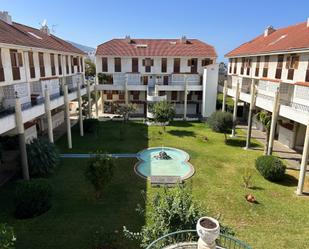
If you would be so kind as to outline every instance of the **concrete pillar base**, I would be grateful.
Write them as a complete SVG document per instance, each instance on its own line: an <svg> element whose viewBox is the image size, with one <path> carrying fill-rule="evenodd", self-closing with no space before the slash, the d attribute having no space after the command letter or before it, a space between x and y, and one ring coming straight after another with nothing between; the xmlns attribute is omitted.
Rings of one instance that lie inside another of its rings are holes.
<svg viewBox="0 0 309 249"><path fill-rule="evenodd" d="M216 245L214 241L213 244L210 245L205 243L201 238L199 238L198 243L198 249L216 249Z"/></svg>

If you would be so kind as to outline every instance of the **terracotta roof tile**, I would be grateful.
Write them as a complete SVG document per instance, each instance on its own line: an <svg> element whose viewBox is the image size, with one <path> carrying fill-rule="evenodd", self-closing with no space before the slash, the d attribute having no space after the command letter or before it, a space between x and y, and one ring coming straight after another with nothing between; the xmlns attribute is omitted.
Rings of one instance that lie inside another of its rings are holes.
<svg viewBox="0 0 309 249"><path fill-rule="evenodd" d="M80 54L84 54L84 52L75 47L71 44L53 35L52 34L48 35L37 29L20 24L13 22L12 25L8 24L0 19L0 43L11 44L30 47L34 47L64 52L75 53Z"/></svg>
<svg viewBox="0 0 309 249"><path fill-rule="evenodd" d="M213 46L207 44L196 39L187 39L188 43L181 42L180 39L131 39L132 42L128 42L128 40L124 39L113 39L102 44L97 47L96 55L105 56L175 56L210 57L212 58L217 56L216 52ZM137 45L147 45L147 47L141 47Z"/></svg>
<svg viewBox="0 0 309 249"><path fill-rule="evenodd" d="M307 21L302 23L283 28L278 29L269 35L264 38L264 34L263 34L248 42L243 44L237 48L226 54L226 57L229 57L245 55L250 55L266 53L280 52L303 49L309 49L309 27L307 27Z"/></svg>

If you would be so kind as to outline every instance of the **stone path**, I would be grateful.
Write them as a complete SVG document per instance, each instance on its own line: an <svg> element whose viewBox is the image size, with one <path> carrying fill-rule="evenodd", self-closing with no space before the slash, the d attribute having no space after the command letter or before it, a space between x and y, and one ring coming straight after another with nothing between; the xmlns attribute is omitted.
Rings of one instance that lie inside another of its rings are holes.
<svg viewBox="0 0 309 249"><path fill-rule="evenodd" d="M287 163L287 168L295 170L299 170L302 156L302 154L294 150L287 147L276 140L274 142L274 146L273 151L279 158L284 159ZM256 140L264 146L265 144L265 132L263 132L254 128L252 128L252 138ZM239 128L243 129L246 134L247 128L247 127L243 125L240 125L236 127ZM254 149L262 150L262 148L256 148ZM309 172L309 168L307 168L307 175Z"/></svg>

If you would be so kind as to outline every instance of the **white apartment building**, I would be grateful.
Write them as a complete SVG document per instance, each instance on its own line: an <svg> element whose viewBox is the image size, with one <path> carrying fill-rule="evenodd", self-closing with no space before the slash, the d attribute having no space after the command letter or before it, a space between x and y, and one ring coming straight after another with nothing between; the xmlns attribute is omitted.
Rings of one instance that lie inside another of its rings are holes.
<svg viewBox="0 0 309 249"><path fill-rule="evenodd" d="M306 139L308 139L309 97L309 18L308 21L287 27L278 29L272 27L268 27L263 34L231 51L225 56L229 58L228 71L227 94L242 101L246 105L252 104L257 110L266 110L276 114L273 136L282 143L291 148L304 151L303 158L303 167L307 166L307 154ZM252 92L252 83L255 86L254 91L255 98L251 98ZM237 84L239 91L237 94Z"/></svg>
<svg viewBox="0 0 309 249"><path fill-rule="evenodd" d="M51 34L46 24L41 27L41 29L37 29L13 22L11 16L6 12L0 12L0 107L0 135L12 134L16 134L16 124L15 109L16 97L20 101L22 112L22 120L25 130L26 140L36 137L38 133L47 131L47 125L45 91L49 93L49 106L51 113L53 129L64 122L64 106L65 102L61 88L61 83L65 83L68 87L68 102L77 99L77 88L79 84L81 88L81 95L87 94L84 88L84 53L67 42Z"/></svg>
<svg viewBox="0 0 309 249"><path fill-rule="evenodd" d="M139 107L134 116L146 117L152 118L150 109L153 102L165 100L175 103L176 115L185 119L192 117L207 117L215 110L216 100L216 90L218 78L218 65L215 64L217 56L214 47L207 44L196 39L187 39L185 36L180 39L132 39L128 36L124 39L113 39L102 44L97 47L96 56L96 65L98 77L98 84L95 89L102 93L104 108L104 112L113 113L115 104L134 103Z"/></svg>

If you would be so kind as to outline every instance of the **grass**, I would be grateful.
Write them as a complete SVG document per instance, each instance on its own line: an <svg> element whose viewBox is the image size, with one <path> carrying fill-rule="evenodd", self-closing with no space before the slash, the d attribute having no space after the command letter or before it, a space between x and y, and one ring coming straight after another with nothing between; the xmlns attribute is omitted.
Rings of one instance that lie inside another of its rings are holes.
<svg viewBox="0 0 309 249"><path fill-rule="evenodd" d="M209 215L220 216L221 221L234 229L237 238L247 242L255 248L309 248L309 212L308 197L297 198L294 193L297 182L297 172L289 171L285 180L280 183L271 183L261 177L254 167L255 158L261 154L260 150L246 151L241 148L244 138L240 137L232 140L229 144L224 144L224 135L212 132L205 124L196 122L189 123L183 122L175 122L166 127L165 134L161 127L147 127L140 123L131 122L124 125L125 135L121 135L120 128L123 124L119 122L101 122L99 132L82 137L78 136L78 126L73 132L73 150L66 149L66 137L62 137L57 144L61 152L90 152L100 149L107 152L120 153L125 152L134 153L147 147L156 146L169 146L183 149L189 153L196 173L188 182L192 186L194 198L209 210ZM132 230L137 230L147 221L145 217L141 217L136 214L135 208L138 203L147 206L140 194L141 190L145 190L149 199L154 192L161 190L151 188L144 180L136 175L132 169L136 159L118 159L115 176L112 182L104 192L102 200L95 200L91 186L86 182L83 173L87 160L75 159L64 159L55 175L49 178L54 187L53 207L49 212L37 218L25 220L17 220L13 218L13 201L14 181L0 189L0 220L14 226L17 236L17 249L60 248L69 249L73 248L86 249L91 249L94 231L101 226L111 231L117 230L121 232L123 224ZM245 168L250 168L253 173L253 189L247 190L242 185L242 175ZM250 204L245 201L244 195L251 192L260 204ZM123 240L127 248L136 248L136 244L127 245L127 240ZM208 141L204 140L207 135Z"/></svg>

